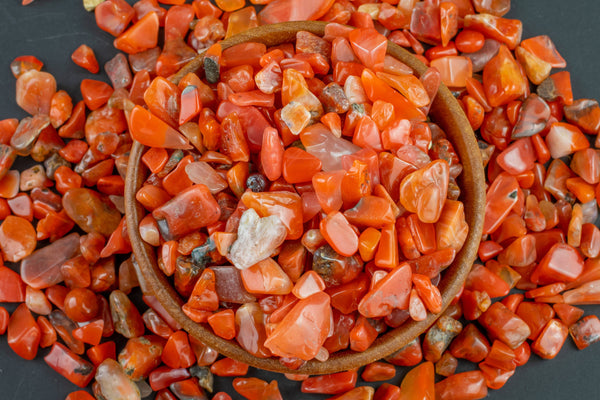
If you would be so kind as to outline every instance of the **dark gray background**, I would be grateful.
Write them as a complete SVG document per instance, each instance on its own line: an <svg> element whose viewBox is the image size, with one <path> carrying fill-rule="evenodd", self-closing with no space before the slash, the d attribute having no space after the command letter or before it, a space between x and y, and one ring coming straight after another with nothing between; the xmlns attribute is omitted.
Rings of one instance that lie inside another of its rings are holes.
<svg viewBox="0 0 600 400"><path fill-rule="evenodd" d="M10 62L19 55L35 55L45 63L44 69L56 76L59 89L65 89L76 100L80 100L79 83L83 78L106 79L103 75L93 76L70 61L70 54L83 42L94 49L101 66L117 53L112 44L113 38L95 26L94 16L83 9L81 0L38 0L26 7L22 7L19 0L3 0L0 11L0 119L15 117L20 119L27 115L14 102L15 80L9 69ZM599 50L600 26L597 21L600 10L600 2L596 0L549 0L537 1L515 1L508 17L521 19L524 23L524 38L542 34L549 34L566 61L572 78L574 98L600 98L600 83L597 72L600 68L600 54ZM597 367L600 356L600 345L593 346L580 353L569 338L562 351L554 360L544 361L533 355L528 364L519 368L503 389L490 392L489 399L600 399L600 374ZM6 343L6 335L0 338L0 400L22 400L33 399L62 400L69 392L79 389L48 367L41 358L47 353L41 349L35 361L25 361L16 356ZM253 371L253 375L269 380L278 379L285 399L305 398L322 399L329 396L311 396L299 393L299 384L291 384L281 375ZM218 379L217 389L226 391L234 398L241 398L231 389L231 379ZM399 370L398 375L389 382L399 384L405 372ZM584 307L587 313L600 313L600 307ZM12 312L13 305L4 305Z"/></svg>

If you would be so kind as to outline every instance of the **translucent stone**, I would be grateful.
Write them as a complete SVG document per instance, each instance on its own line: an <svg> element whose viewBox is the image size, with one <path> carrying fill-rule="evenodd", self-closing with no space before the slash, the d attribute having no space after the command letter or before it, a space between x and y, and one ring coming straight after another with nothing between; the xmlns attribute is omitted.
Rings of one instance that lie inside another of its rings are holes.
<svg viewBox="0 0 600 400"><path fill-rule="evenodd" d="M344 92L350 104L360 104L364 103L368 101L366 94L362 85L362 82L360 78L354 75L349 75L344 84Z"/></svg>
<svg viewBox="0 0 600 400"><path fill-rule="evenodd" d="M43 165L35 165L22 171L20 177L20 191L28 191L34 188L44 188L47 178L45 170Z"/></svg>
<svg viewBox="0 0 600 400"><path fill-rule="evenodd" d="M84 343L73 336L73 331L79 326L62 311L57 309L53 311L49 316L49 320L59 336L69 348L72 351L77 354L83 354L84 350Z"/></svg>
<svg viewBox="0 0 600 400"><path fill-rule="evenodd" d="M236 339L240 346L255 356L263 358L270 356L270 351L263 346L267 336L266 335L264 323L264 315L258 303L248 302L237 309L235 314L236 328L237 332Z"/></svg>
<svg viewBox="0 0 600 400"><path fill-rule="evenodd" d="M293 284L288 276L272 258L267 258L243 270L241 275L244 286L249 292L254 293L268 295L284 295L291 292Z"/></svg>
<svg viewBox="0 0 600 400"><path fill-rule="evenodd" d="M22 119L13 135L10 139L10 145L18 155L25 156L29 156L37 140L41 134L50 124L50 118L44 114L39 114L32 117L27 117Z"/></svg>
<svg viewBox="0 0 600 400"><path fill-rule="evenodd" d="M500 43L493 39L486 39L482 48L476 52L463 54L463 56L471 59L474 73L481 72L489 60L490 60L497 54L500 47Z"/></svg>
<svg viewBox="0 0 600 400"><path fill-rule="evenodd" d="M215 266L211 267L215 275L216 290L219 300L224 302L242 304L256 301L255 297L246 291L243 285L239 270L233 266L222 265L224 266Z"/></svg>
<svg viewBox="0 0 600 400"><path fill-rule="evenodd" d="M153 393L152 389L148 383L144 380L140 381L134 383L137 385L140 392L140 397L145 398L149 396Z"/></svg>
<svg viewBox="0 0 600 400"><path fill-rule="evenodd" d="M112 359L105 359L98 367L96 373L95 378L99 385L103 397L107 400L141 400L141 395L137 385L132 381L128 377L119 363Z"/></svg>
<svg viewBox="0 0 600 400"><path fill-rule="evenodd" d="M265 346L270 349L273 353L282 357L296 357L305 360L313 359L318 353L329 333L332 319L332 313L330 305L330 297L321 291L311 296L298 302L283 319L278 325L266 341Z"/></svg>
<svg viewBox="0 0 600 400"><path fill-rule="evenodd" d="M362 148L345 139L336 137L323 124L317 123L307 128L300 134L300 138L307 152L320 159L322 163L322 171L329 172L342 169L342 156L354 154Z"/></svg>
<svg viewBox="0 0 600 400"><path fill-rule="evenodd" d="M318 120L323 115L323 108L321 103L317 97L310 91L304 78L299 72L293 69L287 69L283 71L282 92L282 103L284 106L293 101L301 103L310 113L314 120Z"/></svg>
<svg viewBox="0 0 600 400"><path fill-rule="evenodd" d="M92 231L96 231L107 237L111 235L116 229L120 222L122 217L120 213L108 200L92 189L84 188L72 188L67 191L64 196L62 201L64 209L68 216L83 230L88 233Z"/></svg>
<svg viewBox="0 0 600 400"><path fill-rule="evenodd" d="M50 73L33 70L29 70L21 75L17 80L16 89L16 101L19 106L32 115L41 114L47 115L50 111L51 101L52 97L56 91L56 80Z"/></svg>
<svg viewBox="0 0 600 400"><path fill-rule="evenodd" d="M185 166L185 170L190 180L197 184L203 184L207 186L212 194L215 194L223 190L228 187L228 183L207 163L203 161L196 161Z"/></svg>
<svg viewBox="0 0 600 400"><path fill-rule="evenodd" d="M445 57L441 57L431 61L431 67L438 69L440 71L442 80L447 86L454 87L462 87L466 86L466 79L472 77L472 63L468 58L461 56L449 56Z"/></svg>
<svg viewBox="0 0 600 400"><path fill-rule="evenodd" d="M26 258L21 263L21 276L25 283L36 289L43 289L54 285L62 281L63 277L61 271L61 266L68 260L72 258L79 249L79 245L80 237L78 233L72 233L36 251Z"/></svg>
<svg viewBox="0 0 600 400"><path fill-rule="evenodd" d="M254 209L248 209L242 215L238 229L238 237L231 247L229 255L229 260L239 269L245 269L270 256L276 248L282 244L287 235L287 230L278 216L272 215L261 219Z"/></svg>
<svg viewBox="0 0 600 400"><path fill-rule="evenodd" d="M598 210L597 201L595 199L589 202L581 204L583 218L582 222L583 224L588 223L594 224L597 219L598 215Z"/></svg>
<svg viewBox="0 0 600 400"><path fill-rule="evenodd" d="M287 126L294 135L298 135L310 123L311 113L307 109L301 102L292 101L281 109L281 117Z"/></svg>

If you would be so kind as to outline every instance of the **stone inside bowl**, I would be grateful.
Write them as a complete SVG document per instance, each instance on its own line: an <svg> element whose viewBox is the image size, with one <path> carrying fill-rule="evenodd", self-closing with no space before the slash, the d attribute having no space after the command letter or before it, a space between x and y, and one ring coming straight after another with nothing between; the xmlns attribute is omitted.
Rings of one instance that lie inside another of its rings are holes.
<svg viewBox="0 0 600 400"><path fill-rule="evenodd" d="M400 349L417 337L433 324L440 314L429 314L423 322L411 321L378 337L368 350L361 353L349 350L333 353L325 363L312 359L297 370L292 370L284 366L275 358L258 358L242 349L234 340L230 341L218 337L208 328L192 321L182 312L181 307L184 303L157 265L155 250L141 239L138 228L139 223L145 212L142 207L135 199L135 194L146 178L146 172L140 160L145 147L136 141L131 149L125 189L125 198L128 230L136 261L138 276L144 293L155 297L169 314L191 335L225 356L236 359L255 367L282 373L325 374L357 368L385 357ZM466 117L457 101L445 86L441 86L429 112L434 120L444 131L456 150L463 166L463 171L458 180L461 191L461 199L465 206L465 215L470 231L464 245L451 266L446 269L438 286L442 295L444 310L460 290L475 259L482 231L485 196L485 180L480 154L474 134ZM237 35L222 42L223 49L248 41L261 42L268 46L294 41L298 31L303 30L323 37L326 22L302 21L262 26ZM412 68L418 77L428 68L409 52L394 44L388 42L388 53ZM197 71L202 65L202 54L171 78L175 83L187 73Z"/></svg>

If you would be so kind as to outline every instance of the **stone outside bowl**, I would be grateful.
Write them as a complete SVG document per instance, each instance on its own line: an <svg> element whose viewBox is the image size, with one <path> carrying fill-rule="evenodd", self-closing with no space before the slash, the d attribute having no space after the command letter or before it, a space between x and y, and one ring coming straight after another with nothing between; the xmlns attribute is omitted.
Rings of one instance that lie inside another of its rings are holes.
<svg viewBox="0 0 600 400"><path fill-rule="evenodd" d="M369 349L363 352L347 350L333 353L325 363L313 359L297 370L292 370L280 364L276 358L258 358L241 348L235 340L226 340L212 333L210 328L194 322L185 315L181 309L184 302L158 267L155 249L141 240L138 228L139 222L145 214L143 207L136 201L135 195L148 174L141 160L145 147L136 141L131 150L125 188L125 200L128 231L137 264L136 268L142 289L145 294L155 296L168 313L192 336L224 355L258 368L282 373L317 374L327 374L357 368L385 357L402 348L429 328L441 314L429 314L425 320L418 322L410 320L401 326L379 336ZM482 230L485 202L485 181L480 152L473 132L461 107L446 86L442 84L429 113L445 132L458 154L464 169L458 180L461 191L461 199L464 203L466 220L470 230L464 245L451 266L446 269L438 286L442 295L444 311L459 292L476 257ZM300 21L261 26L232 37L221 42L223 49L248 41L261 42L268 46L294 41L297 32L303 30L323 37L326 23L314 21ZM388 53L412 68L418 77L428 68L409 52L388 41ZM186 73L198 71L203 63L201 54L170 79L177 83Z"/></svg>

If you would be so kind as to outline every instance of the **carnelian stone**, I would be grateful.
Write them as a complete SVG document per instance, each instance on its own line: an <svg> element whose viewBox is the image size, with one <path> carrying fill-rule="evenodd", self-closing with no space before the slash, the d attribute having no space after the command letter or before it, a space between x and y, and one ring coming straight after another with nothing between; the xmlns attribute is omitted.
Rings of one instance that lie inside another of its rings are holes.
<svg viewBox="0 0 600 400"><path fill-rule="evenodd" d="M269 336L265 342L265 346L270 349L273 353L282 357L296 357L304 360L308 360L315 357L323 344L329 332L331 315L330 300L329 296L322 292L318 292L305 299L300 300L283 319ZM304 344L300 346L294 338L301 337L305 338ZM302 317L308 313L312 315L310 322Z"/></svg>
<svg viewBox="0 0 600 400"><path fill-rule="evenodd" d="M463 358L475 363L483 361L487 356L490 350L490 345L487 339L474 324L467 324L461 332L452 342L449 348L452 355L458 358Z"/></svg>
<svg viewBox="0 0 600 400"><path fill-rule="evenodd" d="M213 374L219 376L242 376L246 375L249 367L247 364L228 358L223 358L211 364L210 369Z"/></svg>
<svg viewBox="0 0 600 400"><path fill-rule="evenodd" d="M385 37L372 28L358 28L350 32L348 36L349 41L355 54L365 67L369 68L375 71L379 71L383 69L384 60L387 48L387 41Z"/></svg>
<svg viewBox="0 0 600 400"><path fill-rule="evenodd" d="M410 317L415 321L422 321L426 319L427 315L427 310L425 304L419 295L417 291L413 288L410 292L409 303L409 307L408 309Z"/></svg>
<svg viewBox="0 0 600 400"><path fill-rule="evenodd" d="M26 287L19 274L7 267L2 265L0 268L0 302L24 302L26 299Z"/></svg>
<svg viewBox="0 0 600 400"><path fill-rule="evenodd" d="M497 156L496 161L503 169L512 175L517 175L533 168L535 161L535 154L530 138L524 138L515 141L504 150Z"/></svg>
<svg viewBox="0 0 600 400"><path fill-rule="evenodd" d="M321 171L322 163L318 158L297 147L291 147L286 149L283 155L282 173L285 180L290 183L298 183L310 181L317 172Z"/></svg>
<svg viewBox="0 0 600 400"><path fill-rule="evenodd" d="M562 298L566 304L576 305L579 304L596 304L598 301L598 290L597 285L598 281L592 281L583 284L579 288L567 291L563 293Z"/></svg>
<svg viewBox="0 0 600 400"><path fill-rule="evenodd" d="M395 367L391 364L386 363L382 362L374 362L366 365L360 377L365 381L368 382L382 381L391 379L395 376L396 372Z"/></svg>
<svg viewBox="0 0 600 400"><path fill-rule="evenodd" d="M443 376L450 376L454 374L458 365L458 360L448 352L444 352L442 356L435 365L436 374Z"/></svg>
<svg viewBox="0 0 600 400"><path fill-rule="evenodd" d="M123 32L135 15L135 10L128 3L123 0L110 0L96 6L95 10L95 16L98 27L114 36L117 36Z"/></svg>
<svg viewBox="0 0 600 400"><path fill-rule="evenodd" d="M288 231L286 240L292 240L299 239L302 235L303 231L302 220L302 202L300 196L294 193L279 191L272 192L261 192L263 193L247 192L242 195L242 202L248 207L255 209L260 217L267 217L271 215L277 215Z"/></svg>
<svg viewBox="0 0 600 400"><path fill-rule="evenodd" d="M160 363L164 345L164 340L155 336L150 335L148 336L142 336L134 338L130 338L122 351L118 354L118 361L132 380L137 381L147 378L151 371L153 371Z"/></svg>
<svg viewBox="0 0 600 400"><path fill-rule="evenodd" d="M75 354L63 345L59 343L54 343L49 353L44 357L44 361L53 369L62 375L77 386L82 387L86 387L94 376L94 366L90 363Z"/></svg>
<svg viewBox="0 0 600 400"><path fill-rule="evenodd" d="M352 256L358 249L358 237L343 213L336 211L331 213L321 221L320 226L321 232L329 244L333 247L335 251L344 256Z"/></svg>
<svg viewBox="0 0 600 400"><path fill-rule="evenodd" d="M97 316L100 310L100 308L95 293L88 289L84 288L74 288L66 295L64 303L64 313L75 322L86 322L91 320Z"/></svg>
<svg viewBox="0 0 600 400"><path fill-rule="evenodd" d="M0 247L4 261L17 262L30 255L34 250L37 243L35 230L29 221L21 217L10 215L4 219L0 225Z"/></svg>
<svg viewBox="0 0 600 400"><path fill-rule="evenodd" d="M202 227L210 225L218 220L220 216L220 209L216 201L206 186L198 183L178 193L175 197L153 211L152 215L154 216L158 223L159 228L163 237L169 240L176 239ZM184 219L181 215L185 215Z"/></svg>
<svg viewBox="0 0 600 400"><path fill-rule="evenodd" d="M333 335L326 340L323 346L326 350L332 353L340 350L347 349L350 343L350 332L355 324L355 318L353 313L345 314L333 309Z"/></svg>
<svg viewBox="0 0 600 400"><path fill-rule="evenodd" d="M125 337L130 338L141 336L144 332L145 328L143 320L139 312L136 307L122 291L118 290L113 290L110 295L110 310L115 330Z"/></svg>
<svg viewBox="0 0 600 400"><path fill-rule="evenodd" d="M95 110L106 104L106 103L113 93L113 88L105 82L89 79L83 79L80 85L80 90L84 101L87 107L91 110Z"/></svg>
<svg viewBox="0 0 600 400"><path fill-rule="evenodd" d="M465 17L463 27L478 31L491 38L506 44L508 48L513 49L518 45L521 40L522 30L522 22L519 20L502 18L489 14L471 14Z"/></svg>
<svg viewBox="0 0 600 400"><path fill-rule="evenodd" d="M148 111L139 106L135 106L130 114L129 121L130 131L133 138L138 141L149 146L182 149L187 149L191 148L186 138Z"/></svg>
<svg viewBox="0 0 600 400"><path fill-rule="evenodd" d="M80 391L71 392L65 399L66 400L92 400L95 398L87 392L82 390L78 390Z"/></svg>
<svg viewBox="0 0 600 400"><path fill-rule="evenodd" d="M545 140L551 155L555 159L569 155L577 151L585 149L589 147L589 142L581 130L574 125L561 122L556 122L551 125L550 130L546 136Z"/></svg>
<svg viewBox="0 0 600 400"><path fill-rule="evenodd" d="M87 351L86 354L92 363L96 366L100 365L106 358L116 359L115 342L109 341L101 344L90 347Z"/></svg>
<svg viewBox="0 0 600 400"><path fill-rule="evenodd" d="M501 173L496 178L488 189L486 196L486 208L483 233L492 233L499 227L516 203L517 199L517 193L519 189L518 182L515 178L507 174Z"/></svg>
<svg viewBox="0 0 600 400"><path fill-rule="evenodd" d="M386 361L398 366L413 366L418 364L422 361L423 357L421 346L419 339L420 338L416 338L401 349L395 353L386 358Z"/></svg>
<svg viewBox="0 0 600 400"><path fill-rule="evenodd" d="M358 375L356 370L351 370L332 374L309 377L302 382L301 388L301 392L306 393L312 393L335 394L343 393L355 387Z"/></svg>
<svg viewBox="0 0 600 400"><path fill-rule="evenodd" d="M479 50L484 46L485 38L483 34L477 31L467 29L463 29L456 35L455 40L455 44L457 49L462 52L467 53L471 53L475 52Z"/></svg>
<svg viewBox="0 0 600 400"><path fill-rule="evenodd" d="M530 335L531 331L528 325L520 318L501 303L495 302L488 309L479 319L480 324L487 330L489 335L502 341L511 348L514 349L521 345L525 340Z"/></svg>
<svg viewBox="0 0 600 400"><path fill-rule="evenodd" d="M584 314L584 310L580 308L572 306L567 304L557 303L552 306L556 314L565 325L569 327L578 321Z"/></svg>
<svg viewBox="0 0 600 400"><path fill-rule="evenodd" d="M235 323L235 317L233 311L228 309L220 312L216 313L209 317L207 321L217 335L225 339L232 339L236 336Z"/></svg>
<svg viewBox="0 0 600 400"><path fill-rule="evenodd" d="M598 341L600 329L600 321L596 315L588 315L569 327L569 332L577 348L581 350Z"/></svg>
<svg viewBox="0 0 600 400"><path fill-rule="evenodd" d="M291 292L293 285L289 278L277 263L272 258L268 258L240 271L241 275L242 281L246 290L251 293L284 295Z"/></svg>
<svg viewBox="0 0 600 400"><path fill-rule="evenodd" d="M361 315L357 319L356 323L352 328L349 333L349 337L350 349L354 351L360 352L365 351L370 347L377 337L378 332L368 319Z"/></svg>
<svg viewBox="0 0 600 400"><path fill-rule="evenodd" d="M266 387L267 389L268 383L260 379L251 377L252 378L234 378L232 385L233 385L234 390L240 394L245 398L251 400L258 400L263 398Z"/></svg>
<svg viewBox="0 0 600 400"><path fill-rule="evenodd" d="M409 297L412 286L412 272L411 268L408 264L404 263L395 268L375 284L371 289L362 299L359 304L358 309L361 314L369 318L382 317L391 313L393 309L407 309L409 304Z"/></svg>
<svg viewBox="0 0 600 400"><path fill-rule="evenodd" d="M7 332L6 331L8 326L9 320L9 314L7 310L3 307L0 306L0 335L2 335Z"/></svg>
<svg viewBox="0 0 600 400"><path fill-rule="evenodd" d="M442 400L475 400L485 398L488 393L488 388L482 371L474 370L453 375L435 384L435 388L436 398Z"/></svg>
<svg viewBox="0 0 600 400"><path fill-rule="evenodd" d="M161 360L168 366L172 368L188 368L196 362L196 358L189 342L187 333L183 331L175 331L169 338L162 351Z"/></svg>
<svg viewBox="0 0 600 400"><path fill-rule="evenodd" d="M116 48L128 54L135 54L156 47L158 40L159 20L158 16L154 11L147 14L126 31L121 34L115 39L113 43Z"/></svg>
<svg viewBox="0 0 600 400"><path fill-rule="evenodd" d="M42 62L34 56L18 56L11 62L10 67L11 71L16 79L17 78L24 73L30 70L35 70L40 71L43 66L43 62Z"/></svg>
<svg viewBox="0 0 600 400"><path fill-rule="evenodd" d="M469 58L462 56L446 56L437 58L431 61L431 67L439 69L442 82L451 87L466 87L466 80L472 76L472 64Z"/></svg>
<svg viewBox="0 0 600 400"><path fill-rule="evenodd" d="M82 188L72 188L65 193L62 200L63 207L67 214L80 228L86 232L96 231L106 236L111 235L119 224L122 218L120 214L113 204L92 189Z"/></svg>
<svg viewBox="0 0 600 400"><path fill-rule="evenodd" d="M584 264L580 254L573 247L563 243L556 243L546 252L534 271L531 277L532 281L541 284L546 284L556 282L571 282L577 279L582 273Z"/></svg>
<svg viewBox="0 0 600 400"><path fill-rule="evenodd" d="M189 378L190 378L190 374L187 369L184 368L172 369L165 366L161 366L153 370L149 375L149 382L152 390L156 391L160 391L168 387L173 383Z"/></svg>
<svg viewBox="0 0 600 400"><path fill-rule="evenodd" d="M458 321L443 314L427 332L423 341L423 354L426 360L433 362L437 362L455 337L462 331L462 324Z"/></svg>
<svg viewBox="0 0 600 400"><path fill-rule="evenodd" d="M483 85L487 99L492 107L500 106L518 98L524 94L526 89L527 81L522 73L519 65L505 46L501 46L498 54L491 60L486 65L483 72Z"/></svg>
<svg viewBox="0 0 600 400"><path fill-rule="evenodd" d="M434 366L432 362L427 361L410 370L403 379L401 385L401 395L403 399L409 400L413 400L430 398L434 398L435 396Z"/></svg>
<svg viewBox="0 0 600 400"><path fill-rule="evenodd" d="M441 214L447 191L449 176L449 170L448 163L443 160L435 160L425 167L406 176L402 181L400 188L400 201L407 210L418 214L420 221L431 223L436 223Z"/></svg>
<svg viewBox="0 0 600 400"><path fill-rule="evenodd" d="M71 58L74 63L83 68L94 74L99 72L99 66L93 51L88 45L82 44L72 53Z"/></svg>
<svg viewBox="0 0 600 400"><path fill-rule="evenodd" d="M185 306L193 310L210 311L215 311L218 307L218 297L216 293L215 282L215 274L211 269L207 268L202 273L194 285L193 290Z"/></svg>
<svg viewBox="0 0 600 400"><path fill-rule="evenodd" d="M57 333L55 329L49 320L45 316L39 315L37 321L37 323L40 329L41 335L40 342L39 346L42 348L46 348L52 346L57 340Z"/></svg>
<svg viewBox="0 0 600 400"><path fill-rule="evenodd" d="M237 309L235 315L236 330L237 330L236 340L240 345L244 349L255 356L263 358L271 355L270 351L263 345L266 339L266 335L264 323L264 314L257 303L246 303Z"/></svg>
<svg viewBox="0 0 600 400"><path fill-rule="evenodd" d="M7 331L7 343L16 354L25 359L30 360L34 359L36 355L41 336L41 332L39 327L25 304L20 304L12 314L8 322Z"/></svg>
<svg viewBox="0 0 600 400"><path fill-rule="evenodd" d="M373 400L399 400L401 395L400 394L400 388L395 385L387 383L382 383L379 387L375 392L373 396Z"/></svg>
<svg viewBox="0 0 600 400"><path fill-rule="evenodd" d="M60 282L63 278L61 271L61 266L75 255L79 248L79 235L75 232L63 238L59 239L47 246L39 249L21 262L21 276L25 283L34 288L39 289L50 287Z"/></svg>
<svg viewBox="0 0 600 400"><path fill-rule="evenodd" d="M560 320L555 319L551 319L542 330L536 340L532 344L530 349L543 359L551 359L555 357L562 347L568 335L569 330L567 326L563 324Z"/></svg>
<svg viewBox="0 0 600 400"><path fill-rule="evenodd" d="M17 79L16 88L16 101L19 106L32 115L42 114L47 116L50 111L52 98L56 91L56 83L55 79L51 74L33 69L24 73Z"/></svg>
<svg viewBox="0 0 600 400"><path fill-rule="evenodd" d="M57 128L67 121L71 115L73 107L72 100L70 96L63 90L59 90L53 95L51 103L50 116L51 123L54 128Z"/></svg>
<svg viewBox="0 0 600 400"><path fill-rule="evenodd" d="M531 332L529 339L534 340L538 337L544 327L556 314L550 305L541 303L533 302L521 302L516 310L516 314L526 322L530 328Z"/></svg>
<svg viewBox="0 0 600 400"><path fill-rule="evenodd" d="M419 296L429 311L433 313L437 313L441 312L442 308L442 300L440 292L437 286L433 285L431 281L427 276L418 274L413 274L412 279L415 288Z"/></svg>
<svg viewBox="0 0 600 400"><path fill-rule="evenodd" d="M533 263L536 259L535 237L531 235L525 235L516 239L499 254L498 259L499 263L507 264L514 267L524 267Z"/></svg>
<svg viewBox="0 0 600 400"><path fill-rule="evenodd" d="M104 325L103 319L97 319L92 321L87 324L75 329L72 333L74 338L88 344L97 345L100 343L102 336Z"/></svg>
<svg viewBox="0 0 600 400"><path fill-rule="evenodd" d="M259 12L259 17L262 24L267 24L291 21L316 20L323 16L330 8L334 2L333 0L311 0L307 2L299 2L296 0L274 0Z"/></svg>
<svg viewBox="0 0 600 400"><path fill-rule="evenodd" d="M408 100L393 89L386 83L375 75L375 73L366 68L361 74L361 80L366 94L371 101L383 100L393 104L397 118L402 119L416 120L423 121L425 115Z"/></svg>

